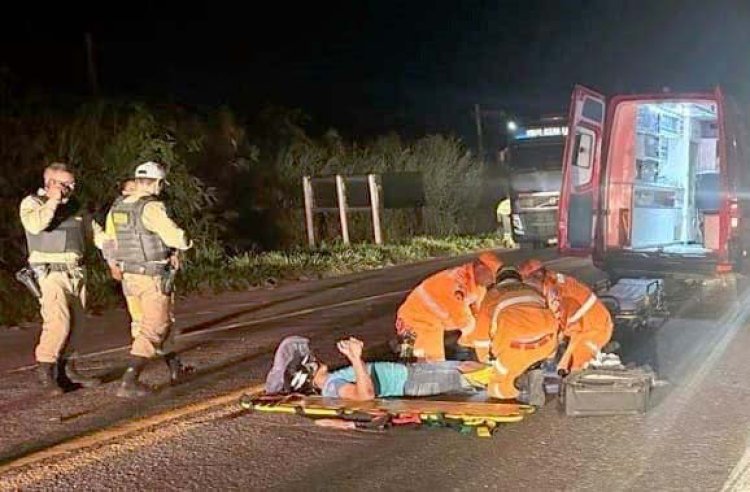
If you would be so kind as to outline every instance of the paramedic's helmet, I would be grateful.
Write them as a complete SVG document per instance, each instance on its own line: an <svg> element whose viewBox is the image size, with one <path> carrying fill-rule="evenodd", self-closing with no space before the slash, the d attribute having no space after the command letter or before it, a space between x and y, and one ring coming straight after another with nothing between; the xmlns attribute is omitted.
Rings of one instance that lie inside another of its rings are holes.
<svg viewBox="0 0 750 492"><path fill-rule="evenodd" d="M272 368L266 377L265 391L269 394L300 392L312 387L312 379L318 364L309 346L309 339L298 336L289 336L282 340L276 351Z"/></svg>
<svg viewBox="0 0 750 492"><path fill-rule="evenodd" d="M512 266L506 266L501 269L498 273L496 278L498 286L499 285L505 282L522 282L522 276L516 268Z"/></svg>
<svg viewBox="0 0 750 492"><path fill-rule="evenodd" d="M525 280L544 270L544 265L540 260L532 258L524 261L519 265L518 270L521 275Z"/></svg>
<svg viewBox="0 0 750 492"><path fill-rule="evenodd" d="M161 180L168 184L166 181L167 172L165 167L159 163L151 161L147 161L137 166L135 170L134 177L137 178L141 178Z"/></svg>
<svg viewBox="0 0 750 492"><path fill-rule="evenodd" d="M503 263L501 259L497 257L494 253L490 252L484 252L478 256L477 261L490 269L493 275L497 275L497 272L503 267Z"/></svg>

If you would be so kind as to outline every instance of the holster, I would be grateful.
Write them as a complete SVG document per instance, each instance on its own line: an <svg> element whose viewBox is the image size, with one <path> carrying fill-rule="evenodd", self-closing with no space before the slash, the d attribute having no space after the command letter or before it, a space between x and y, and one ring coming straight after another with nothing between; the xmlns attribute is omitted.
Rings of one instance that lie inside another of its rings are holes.
<svg viewBox="0 0 750 492"><path fill-rule="evenodd" d="M42 297L42 293L41 290L36 273L30 266L26 266L17 272L15 276L17 280L25 286L34 297L38 299Z"/></svg>
<svg viewBox="0 0 750 492"><path fill-rule="evenodd" d="M173 294L174 290L177 273L177 270L171 267L167 267L164 271L161 276L161 290L163 294L169 296Z"/></svg>

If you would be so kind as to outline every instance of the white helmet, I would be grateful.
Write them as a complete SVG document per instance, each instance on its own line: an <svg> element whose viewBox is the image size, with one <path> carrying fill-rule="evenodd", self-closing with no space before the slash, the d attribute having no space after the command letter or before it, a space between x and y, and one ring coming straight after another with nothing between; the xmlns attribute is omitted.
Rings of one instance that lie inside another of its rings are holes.
<svg viewBox="0 0 750 492"><path fill-rule="evenodd" d="M143 178L163 180L166 182L167 173L165 167L159 163L151 161L147 161L137 166L135 170L134 177L137 178Z"/></svg>

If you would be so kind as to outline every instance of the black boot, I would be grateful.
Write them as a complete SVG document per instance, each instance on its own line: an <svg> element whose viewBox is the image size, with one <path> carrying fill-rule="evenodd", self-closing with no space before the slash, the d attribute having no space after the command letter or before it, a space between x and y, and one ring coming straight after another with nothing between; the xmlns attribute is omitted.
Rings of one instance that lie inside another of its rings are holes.
<svg viewBox="0 0 750 492"><path fill-rule="evenodd" d="M146 386L139 382L139 376L145 366L149 360L141 357L132 357L128 367L123 375L121 383L116 393L116 397L127 398L141 398L151 394L151 390Z"/></svg>
<svg viewBox="0 0 750 492"><path fill-rule="evenodd" d="M535 369L527 372L528 380L529 404L539 408L543 407L546 402L546 395L544 385L544 380L545 376L542 369Z"/></svg>
<svg viewBox="0 0 750 492"><path fill-rule="evenodd" d="M56 364L52 363L39 363L37 367L37 373L41 387L43 388L45 392L51 395L60 395L64 393L64 391L59 385L55 376L55 368Z"/></svg>
<svg viewBox="0 0 750 492"><path fill-rule="evenodd" d="M76 385L79 385L85 388L91 388L101 386L101 381L96 378L88 377L79 373L76 369L75 364L75 359L71 358L61 358L58 362L58 374L60 378Z"/></svg>
<svg viewBox="0 0 750 492"><path fill-rule="evenodd" d="M163 356L169 370L170 380L170 384L174 385L178 383L186 377L194 372L194 367L187 365L183 365L178 355L174 352L169 352Z"/></svg>

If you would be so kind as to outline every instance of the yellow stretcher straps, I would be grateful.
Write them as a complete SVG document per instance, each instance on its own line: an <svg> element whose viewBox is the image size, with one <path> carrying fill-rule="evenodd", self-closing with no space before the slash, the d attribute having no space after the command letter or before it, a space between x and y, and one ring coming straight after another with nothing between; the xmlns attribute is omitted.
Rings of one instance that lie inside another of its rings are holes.
<svg viewBox="0 0 750 492"><path fill-rule="evenodd" d="M358 428L364 428L373 424L378 424L381 430L390 425L406 425L398 423L399 417L404 418L399 414L392 413L385 409L375 408L368 410L338 406L332 407L305 404L299 400L288 400L280 399L276 401L263 397L257 399L250 395L245 395L240 401L240 405L246 409L265 413L286 414L294 414L318 420L325 419L336 419L348 422L355 422ZM533 408L525 405L518 405L518 412L508 415L484 415L475 413L469 414L464 414L460 412L448 413L431 411L410 413L411 421L403 420L407 424L420 423L430 425L444 426L447 422L452 421L451 427L458 423L464 433L469 432L474 433L479 437L490 437L500 424L518 422L522 420L528 414L533 412Z"/></svg>

